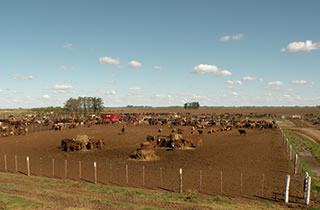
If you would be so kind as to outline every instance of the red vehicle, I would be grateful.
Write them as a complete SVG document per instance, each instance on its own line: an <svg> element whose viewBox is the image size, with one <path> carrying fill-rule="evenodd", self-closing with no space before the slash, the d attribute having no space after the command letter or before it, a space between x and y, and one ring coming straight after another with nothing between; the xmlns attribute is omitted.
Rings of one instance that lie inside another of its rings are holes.
<svg viewBox="0 0 320 210"><path fill-rule="evenodd" d="M113 122L119 122L120 120L120 116L115 114L101 114L102 119L105 120L109 120Z"/></svg>

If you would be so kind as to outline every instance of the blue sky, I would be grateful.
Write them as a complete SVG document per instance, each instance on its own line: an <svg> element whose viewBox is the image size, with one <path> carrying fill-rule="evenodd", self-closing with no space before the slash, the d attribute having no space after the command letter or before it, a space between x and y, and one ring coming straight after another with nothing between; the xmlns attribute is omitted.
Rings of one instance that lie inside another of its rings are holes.
<svg viewBox="0 0 320 210"><path fill-rule="evenodd" d="M320 39L319 14L320 1L297 1L293 0L281 1L230 1L204 1L141 1L65 1L33 0L27 1L9 0L0 2L0 72L0 108L62 106L68 98L82 96L102 97L105 105L111 107L133 105L164 106L180 105L192 101L199 101L200 105L217 106L311 106L320 104Z"/></svg>

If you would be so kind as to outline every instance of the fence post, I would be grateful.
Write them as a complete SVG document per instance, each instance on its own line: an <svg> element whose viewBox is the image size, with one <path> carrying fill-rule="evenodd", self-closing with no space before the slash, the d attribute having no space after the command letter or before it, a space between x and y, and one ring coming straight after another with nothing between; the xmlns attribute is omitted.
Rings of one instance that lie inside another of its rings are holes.
<svg viewBox="0 0 320 210"><path fill-rule="evenodd" d="M79 177L80 181L82 179L82 175L81 171L82 173L81 165L81 161L77 162L79 163Z"/></svg>
<svg viewBox="0 0 320 210"><path fill-rule="evenodd" d="M142 185L144 188L145 184L145 166L143 166L142 169Z"/></svg>
<svg viewBox="0 0 320 210"><path fill-rule="evenodd" d="M126 165L126 183L128 186L128 180L129 182L128 177L128 165Z"/></svg>
<svg viewBox="0 0 320 210"><path fill-rule="evenodd" d="M55 161L56 160L52 159L52 175L54 178L55 174L55 165L54 167L55 163L54 165Z"/></svg>
<svg viewBox="0 0 320 210"><path fill-rule="evenodd" d="M94 164L94 184L97 184L97 165L95 161Z"/></svg>
<svg viewBox="0 0 320 210"><path fill-rule="evenodd" d="M264 174L262 174L262 195L264 195L264 186L265 178Z"/></svg>
<svg viewBox="0 0 320 210"><path fill-rule="evenodd" d="M179 172L179 193L182 193L182 186L183 188L182 179L182 170L180 167Z"/></svg>
<svg viewBox="0 0 320 210"><path fill-rule="evenodd" d="M241 172L240 183L240 189L241 187L240 191L242 195L243 193L243 175Z"/></svg>
<svg viewBox="0 0 320 210"><path fill-rule="evenodd" d="M202 190L202 170L200 170L199 178L200 178L199 188L199 192L203 191Z"/></svg>
<svg viewBox="0 0 320 210"><path fill-rule="evenodd" d="M290 175L287 175L286 178L285 192L284 195L285 198L284 199L285 203L288 203L289 201L289 194L290 180Z"/></svg>
<svg viewBox="0 0 320 210"><path fill-rule="evenodd" d="M39 163L39 173L41 177L42 174L42 159L40 156Z"/></svg>
<svg viewBox="0 0 320 210"><path fill-rule="evenodd" d="M27 163L27 176L30 176L30 165L29 158L27 155L26 159Z"/></svg>
<svg viewBox="0 0 320 210"><path fill-rule="evenodd" d="M110 163L109 167L110 166L109 170L109 174L110 178L109 176L109 182L113 181L112 180L112 163Z"/></svg>
<svg viewBox="0 0 320 210"><path fill-rule="evenodd" d="M309 205L310 201L310 197L311 183L311 176L308 176L307 181L307 186L306 197L305 204L308 205Z"/></svg>
<svg viewBox="0 0 320 210"><path fill-rule="evenodd" d="M307 189L308 179L309 175L308 172L305 172L304 177L304 193L303 198L306 199L307 195Z"/></svg>
<svg viewBox="0 0 320 210"><path fill-rule="evenodd" d="M222 171L220 171L220 180L221 184L220 182L220 188L222 194L223 191L223 178Z"/></svg>
<svg viewBox="0 0 320 210"><path fill-rule="evenodd" d="M292 159L292 145L289 145L289 158L291 162Z"/></svg>
<svg viewBox="0 0 320 210"><path fill-rule="evenodd" d="M6 173L7 171L7 157L5 153L4 155L4 169Z"/></svg>
<svg viewBox="0 0 320 210"><path fill-rule="evenodd" d="M15 156L15 169L17 173L18 171L18 162L16 154Z"/></svg>
<svg viewBox="0 0 320 210"><path fill-rule="evenodd" d="M297 174L298 162L298 156L299 155L295 154L294 163L294 174L296 175Z"/></svg>
<svg viewBox="0 0 320 210"><path fill-rule="evenodd" d="M65 178L67 178L67 160L65 160Z"/></svg>
<svg viewBox="0 0 320 210"><path fill-rule="evenodd" d="M163 181L162 172L162 168L160 166L160 186L162 189L163 185Z"/></svg>

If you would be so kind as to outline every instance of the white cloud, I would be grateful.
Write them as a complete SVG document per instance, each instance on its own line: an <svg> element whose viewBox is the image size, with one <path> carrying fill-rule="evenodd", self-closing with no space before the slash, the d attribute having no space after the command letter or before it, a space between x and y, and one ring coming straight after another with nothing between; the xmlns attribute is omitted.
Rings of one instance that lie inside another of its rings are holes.
<svg viewBox="0 0 320 210"><path fill-rule="evenodd" d="M153 69L156 70L163 70L165 68L161 66L153 66Z"/></svg>
<svg viewBox="0 0 320 210"><path fill-rule="evenodd" d="M100 57L99 60L99 62L97 63L102 64L116 64L116 65L120 64L120 60L119 59L115 59L110 57Z"/></svg>
<svg viewBox="0 0 320 210"><path fill-rule="evenodd" d="M242 85L242 82L238 80L234 81L229 80L225 82L228 84L233 85Z"/></svg>
<svg viewBox="0 0 320 210"><path fill-rule="evenodd" d="M217 71L216 75L224 77L226 76L230 76L233 74L231 72L226 70L223 70L218 72Z"/></svg>
<svg viewBox="0 0 320 210"><path fill-rule="evenodd" d="M116 91L114 90L111 91L106 93L108 95L116 95Z"/></svg>
<svg viewBox="0 0 320 210"><path fill-rule="evenodd" d="M72 86L70 85L56 85L52 88L58 90L63 90L72 89Z"/></svg>
<svg viewBox="0 0 320 210"><path fill-rule="evenodd" d="M224 41L224 42L232 40L241 40L244 36L244 35L240 33L240 34L231 35L227 35L220 38L220 41Z"/></svg>
<svg viewBox="0 0 320 210"><path fill-rule="evenodd" d="M0 88L0 93L3 92L2 88L1 90Z"/></svg>
<svg viewBox="0 0 320 210"><path fill-rule="evenodd" d="M215 73L219 71L219 68L218 67L214 65L200 64L195 67L194 68L192 71L192 73L197 74L211 73Z"/></svg>
<svg viewBox="0 0 320 210"><path fill-rule="evenodd" d="M271 86L282 86L283 84L283 82L279 81L274 81L272 82L268 82L268 84L266 85Z"/></svg>
<svg viewBox="0 0 320 210"><path fill-rule="evenodd" d="M242 80L245 81L256 81L257 79L257 78L249 76L245 76L247 77L243 77Z"/></svg>
<svg viewBox="0 0 320 210"><path fill-rule="evenodd" d="M67 71L72 70L74 70L74 67L72 66L65 66L63 65L58 67L57 66L57 70Z"/></svg>
<svg viewBox="0 0 320 210"><path fill-rule="evenodd" d="M305 51L309 52L313 50L317 50L320 49L320 42L316 43L312 43L312 40L306 40L306 42L293 42L289 43L287 47L280 50L283 52L292 52Z"/></svg>
<svg viewBox="0 0 320 210"><path fill-rule="evenodd" d="M307 81L305 80L292 80L291 82L294 84L307 84Z"/></svg>
<svg viewBox="0 0 320 210"><path fill-rule="evenodd" d="M50 96L46 94L42 96L42 98L47 99L51 98L50 97Z"/></svg>
<svg viewBox="0 0 320 210"><path fill-rule="evenodd" d="M72 47L72 43L65 43L63 46L63 48L70 49L74 49Z"/></svg>
<svg viewBox="0 0 320 210"><path fill-rule="evenodd" d="M268 82L266 86L264 86L264 88L268 88L274 90L288 91L292 91L292 89L286 89L282 88L282 87L284 83L281 81L274 81L272 82Z"/></svg>
<svg viewBox="0 0 320 210"><path fill-rule="evenodd" d="M32 80L33 78L32 74L31 76L30 74L29 76L24 79L27 80Z"/></svg>
<svg viewBox="0 0 320 210"><path fill-rule="evenodd" d="M135 68L143 66L142 65L140 62L133 60L128 63L129 68Z"/></svg>
<svg viewBox="0 0 320 210"><path fill-rule="evenodd" d="M236 92L232 92L233 97L234 96L238 96L239 94Z"/></svg>
<svg viewBox="0 0 320 210"><path fill-rule="evenodd" d="M191 97L194 99L208 99L208 97L207 96L203 96L195 95Z"/></svg>
<svg viewBox="0 0 320 210"><path fill-rule="evenodd" d="M140 88L129 88L129 90L135 91L140 90L142 89Z"/></svg>
<svg viewBox="0 0 320 210"><path fill-rule="evenodd" d="M23 75L18 74L14 74L13 77L14 80L20 79L22 76Z"/></svg>
<svg viewBox="0 0 320 210"><path fill-rule="evenodd" d="M196 66L195 66L192 71L191 73L196 74L197 74L213 73L217 75L218 76L228 76L232 75L232 73L226 70L224 70L220 71L220 70L216 65L200 64Z"/></svg>

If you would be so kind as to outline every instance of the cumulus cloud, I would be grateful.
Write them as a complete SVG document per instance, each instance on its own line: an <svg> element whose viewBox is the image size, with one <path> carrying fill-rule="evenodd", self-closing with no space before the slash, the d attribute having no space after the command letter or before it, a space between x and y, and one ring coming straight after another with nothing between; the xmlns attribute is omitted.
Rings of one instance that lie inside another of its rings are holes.
<svg viewBox="0 0 320 210"><path fill-rule="evenodd" d="M72 43L65 43L63 46L63 48L70 49L74 49L72 47Z"/></svg>
<svg viewBox="0 0 320 210"><path fill-rule="evenodd" d="M282 87L284 83L281 81L271 81L273 82L268 82L266 86L263 87L265 88L269 88L273 90L285 90L280 87Z"/></svg>
<svg viewBox="0 0 320 210"><path fill-rule="evenodd" d="M287 47L280 50L283 52L292 52L305 51L309 52L313 50L317 50L320 49L320 42L316 43L313 43L312 40L306 40L306 42L293 42L289 43Z"/></svg>
<svg viewBox="0 0 320 210"><path fill-rule="evenodd" d="M120 64L120 60L119 59L115 59L110 57L100 57L98 63L101 64L116 64L116 65Z"/></svg>
<svg viewBox="0 0 320 210"><path fill-rule="evenodd" d="M195 95L191 97L194 99L208 99L208 97L206 96Z"/></svg>
<svg viewBox="0 0 320 210"><path fill-rule="evenodd" d="M51 98L50 97L49 95L45 94L42 96L42 98L47 99Z"/></svg>
<svg viewBox="0 0 320 210"><path fill-rule="evenodd" d="M244 35L240 33L241 34L231 35L227 35L220 38L220 41L224 41L224 42L232 40L241 40L244 36Z"/></svg>
<svg viewBox="0 0 320 210"><path fill-rule="evenodd" d="M163 70L165 68L161 66L153 66L153 69L156 70Z"/></svg>
<svg viewBox="0 0 320 210"><path fill-rule="evenodd" d="M249 76L245 76L247 77L243 77L242 80L245 81L256 81L257 79L257 78Z"/></svg>
<svg viewBox="0 0 320 210"><path fill-rule="evenodd" d="M238 93L234 91L235 92L232 92L233 97L234 96L238 96L239 94Z"/></svg>
<svg viewBox="0 0 320 210"><path fill-rule="evenodd" d="M140 62L133 60L128 63L129 68L135 68L143 66L142 65Z"/></svg>
<svg viewBox="0 0 320 210"><path fill-rule="evenodd" d="M56 85L52 88L58 90L63 90L72 89L72 86L70 85Z"/></svg>
<svg viewBox="0 0 320 210"><path fill-rule="evenodd" d="M221 71L216 65L200 64L199 65L195 66L192 71L191 73L196 74L215 73L217 76L229 76L233 74L230 71L224 70Z"/></svg>
<svg viewBox="0 0 320 210"><path fill-rule="evenodd" d="M238 80L234 81L229 80L225 82L228 84L233 85L242 85L243 83L242 82Z"/></svg>
<svg viewBox="0 0 320 210"><path fill-rule="evenodd" d="M56 68L57 70L66 71L74 70L74 67L72 66L67 66L61 65L63 66L60 66Z"/></svg>
<svg viewBox="0 0 320 210"><path fill-rule="evenodd" d="M130 88L128 89L134 91L141 90L141 88L135 87L134 88Z"/></svg>

